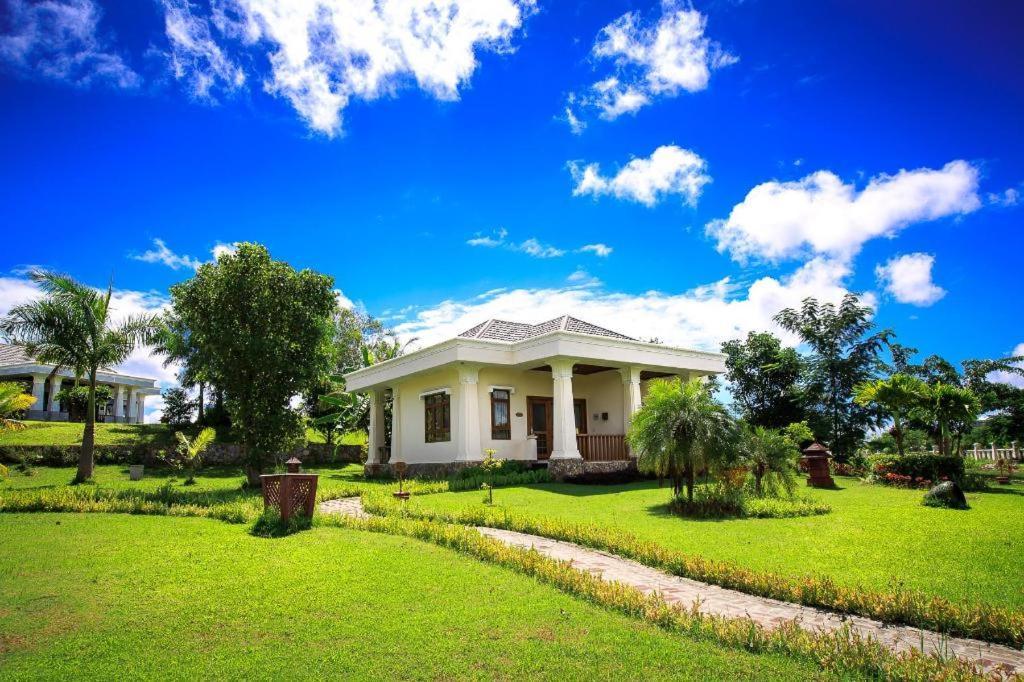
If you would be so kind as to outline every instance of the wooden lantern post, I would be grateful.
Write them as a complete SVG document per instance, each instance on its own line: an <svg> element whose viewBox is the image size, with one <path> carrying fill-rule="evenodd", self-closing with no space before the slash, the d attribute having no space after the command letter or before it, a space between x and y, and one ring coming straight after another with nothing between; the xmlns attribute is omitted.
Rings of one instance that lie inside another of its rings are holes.
<svg viewBox="0 0 1024 682"><path fill-rule="evenodd" d="M390 465L391 469L398 478L399 490L393 493L395 498L403 500L408 500L410 496L409 492L403 490L403 483L405 474L407 470L407 466L404 461L398 460L400 461L391 462Z"/></svg>
<svg viewBox="0 0 1024 682"><path fill-rule="evenodd" d="M297 457L293 457L286 462L287 473L262 475L261 480L265 508L274 507L279 509L282 520L287 521L297 511L312 519L315 509L318 474L300 474L301 462Z"/></svg>
<svg viewBox="0 0 1024 682"><path fill-rule="evenodd" d="M821 443L815 442L802 451L801 463L808 474L807 485L813 487L836 487L830 473L830 466L831 454Z"/></svg>

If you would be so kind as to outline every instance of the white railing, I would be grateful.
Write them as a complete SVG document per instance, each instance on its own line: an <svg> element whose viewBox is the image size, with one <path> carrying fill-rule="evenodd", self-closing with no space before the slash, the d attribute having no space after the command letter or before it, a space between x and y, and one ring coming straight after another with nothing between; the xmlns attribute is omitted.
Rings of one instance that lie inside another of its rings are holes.
<svg viewBox="0 0 1024 682"><path fill-rule="evenodd" d="M1006 459L1021 460L1024 455L1024 448L1019 447L1016 441L1012 441L1009 447L1000 448L996 447L995 443L990 443L988 447L983 447L978 443L974 443L972 448L966 448L963 455L978 460L994 461L1002 459Z"/></svg>

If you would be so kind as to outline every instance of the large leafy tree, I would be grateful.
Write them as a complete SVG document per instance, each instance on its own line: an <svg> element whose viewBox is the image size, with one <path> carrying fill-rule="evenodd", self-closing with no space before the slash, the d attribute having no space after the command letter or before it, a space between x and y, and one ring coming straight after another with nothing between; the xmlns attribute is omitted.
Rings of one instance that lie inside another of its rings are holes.
<svg viewBox="0 0 1024 682"><path fill-rule="evenodd" d="M94 464L97 375L101 367L115 366L125 361L135 348L151 341L157 327L155 317L146 315L131 316L115 323L111 302L113 289L111 284L105 292L88 287L64 275L43 271L33 271L30 276L43 292L42 298L13 308L0 323L0 330L11 342L25 346L26 350L41 362L55 366L55 372L62 368L73 370L77 381L84 379L87 383L88 395L84 429L76 480L80 482L91 478Z"/></svg>
<svg viewBox="0 0 1024 682"><path fill-rule="evenodd" d="M892 419L893 423L890 431L896 444L898 454L902 456L904 452L904 437L907 426L911 419L925 407L930 394L928 385L918 378L904 374L897 373L885 379L879 379L863 383L856 388L855 399L860 405L875 405Z"/></svg>
<svg viewBox="0 0 1024 682"><path fill-rule="evenodd" d="M210 383L208 366L201 349L194 342L187 326L173 311L167 311L161 321L161 326L155 340L154 352L164 356L164 366L178 365L179 369L178 380L185 387L196 387L198 393L196 403L198 414L197 418L199 423L203 423L205 418L206 390Z"/></svg>
<svg viewBox="0 0 1024 682"><path fill-rule="evenodd" d="M191 342L198 348L211 381L225 393L225 403L246 455L249 485L259 485L259 476L272 456L283 451L302 438L302 416L291 407L291 400L322 380L332 369L333 357L331 319L337 305L332 278L309 270L298 271L283 261L273 260L265 246L242 242L233 253L220 256L216 262L200 266L194 278L171 288L173 311L188 330Z"/></svg>
<svg viewBox="0 0 1024 682"><path fill-rule="evenodd" d="M925 413L931 423L931 431L935 436L936 444L941 454L950 455L960 451L961 437L969 429L979 415L981 404L976 395L970 389L950 384L938 383L928 389Z"/></svg>
<svg viewBox="0 0 1024 682"><path fill-rule="evenodd" d="M724 463L732 455L738 431L735 422L723 405L716 401L707 387L698 378L685 383L678 379L651 381L643 406L633 417L628 437L630 446L638 455L638 469L672 480L673 494L678 496L685 485L688 500L692 502L697 471Z"/></svg>
<svg viewBox="0 0 1024 682"><path fill-rule="evenodd" d="M960 369L940 356L932 355L925 358L921 364L908 363L905 372L918 377L934 388L941 384L970 390L977 399L980 413L986 415L974 436L982 442L1024 440L1024 390L1009 383L1005 379L1024 376L1024 356L1015 356L993 359L968 359L960 362ZM937 432L937 421L915 420L914 426L926 430L940 448L941 434ZM961 421L954 421L950 437L958 441L975 425L971 422L960 427Z"/></svg>
<svg viewBox="0 0 1024 682"><path fill-rule="evenodd" d="M196 407L196 401L189 398L185 390L180 387L173 387L163 391L164 406L161 421L172 426L181 426L190 424Z"/></svg>
<svg viewBox="0 0 1024 682"><path fill-rule="evenodd" d="M722 343L722 351L726 356L727 379L734 399L744 419L751 425L769 428L781 428L804 418L799 389L801 362L795 349L784 347L778 338L767 332L750 332L745 341L735 340Z"/></svg>
<svg viewBox="0 0 1024 682"><path fill-rule="evenodd" d="M892 337L890 330L874 331L871 308L861 305L856 295L847 294L838 305L820 302L813 298L806 298L799 309L787 308L776 315L775 320L781 327L799 336L809 349L802 381L809 422L814 433L825 440L837 457L846 458L861 444L868 428L878 422L878 414L874 407L859 404L853 400L855 387L876 377L884 367L879 354Z"/></svg>

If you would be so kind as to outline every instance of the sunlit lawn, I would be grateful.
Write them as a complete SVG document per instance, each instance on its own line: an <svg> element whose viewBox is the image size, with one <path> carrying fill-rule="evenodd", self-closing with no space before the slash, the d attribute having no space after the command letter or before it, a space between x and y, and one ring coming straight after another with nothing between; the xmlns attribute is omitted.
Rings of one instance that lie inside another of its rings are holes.
<svg viewBox="0 0 1024 682"><path fill-rule="evenodd" d="M83 423L36 421L26 421L24 429L13 431L0 431L0 446L65 446L80 445L84 428ZM166 446L173 443L173 429L165 424L134 424L96 423L96 444L102 446L121 446L144 445ZM339 440L343 444L361 445L367 441L365 432L344 433ZM313 429L307 429L306 434L307 441L311 443L325 443L323 434ZM219 439L227 442L231 441L230 433L219 433ZM189 431L196 431L199 427L189 427Z"/></svg>
<svg viewBox="0 0 1024 682"><path fill-rule="evenodd" d="M806 518L709 521L688 520L667 514L665 507L671 492L651 482L612 486L550 484L494 490L495 504L521 514L618 527L671 548L787 575L824 574L843 584L885 591L905 586L950 599L1024 608L1024 486L1016 485L986 493L969 493L970 511L957 511L922 507L922 492L867 485L853 479L839 478L839 490L811 490L809 494L826 501L834 508L831 514ZM482 493L474 491L417 497L413 502L429 509L447 510L482 503Z"/></svg>
<svg viewBox="0 0 1024 682"><path fill-rule="evenodd" d="M813 679L822 675L810 664L773 655L755 655L689 639L596 607L513 572L411 539L322 527L278 540L255 539L244 527L211 520L102 514L0 514L0 676L4 679L283 679L306 678L359 679Z"/></svg>

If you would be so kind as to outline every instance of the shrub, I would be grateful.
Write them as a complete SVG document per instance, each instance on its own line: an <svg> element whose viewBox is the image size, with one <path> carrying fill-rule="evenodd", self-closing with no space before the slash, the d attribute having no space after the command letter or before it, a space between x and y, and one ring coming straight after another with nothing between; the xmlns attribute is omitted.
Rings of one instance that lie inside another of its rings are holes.
<svg viewBox="0 0 1024 682"><path fill-rule="evenodd" d="M494 459L491 464L486 465L482 464L463 468L456 472L453 478L456 480L504 476L511 474L517 474L526 471L526 466L524 462L510 459L500 460Z"/></svg>
<svg viewBox="0 0 1024 682"><path fill-rule="evenodd" d="M868 457L869 475L875 482L902 487L930 487L932 483L947 480L962 481L964 474L964 460L958 455L939 455L927 453L908 453L903 456L888 454L879 454Z"/></svg>
<svg viewBox="0 0 1024 682"><path fill-rule="evenodd" d="M255 521L250 531L253 536L269 538L282 537L309 529L312 525L311 519L300 513L293 514L287 522L283 520L278 509L274 507L267 507Z"/></svg>
<svg viewBox="0 0 1024 682"><path fill-rule="evenodd" d="M677 496L670 504L670 511L688 518L709 519L733 517L740 518L783 518L809 516L831 513L830 505L809 498L799 497L786 497L756 496L744 494L742 488L720 484L698 486L692 503L682 496Z"/></svg>
<svg viewBox="0 0 1024 682"><path fill-rule="evenodd" d="M744 511L744 502L742 488L717 483L697 487L694 493L694 498L690 502L684 495L678 495L670 502L669 507L672 512L685 517L707 519L742 516Z"/></svg>

